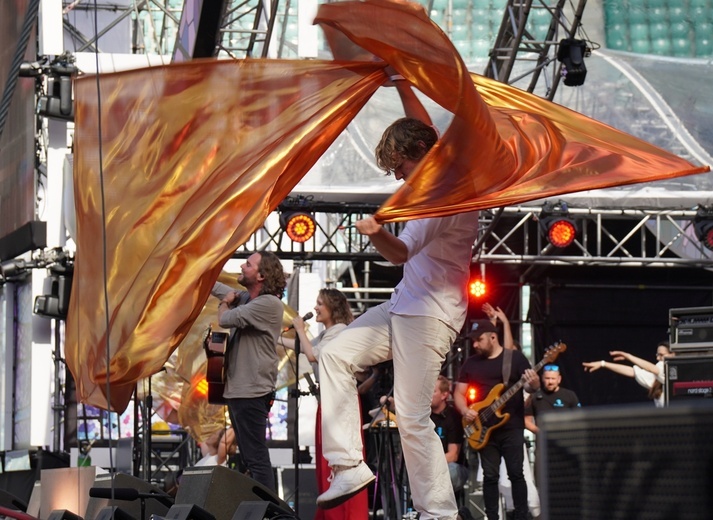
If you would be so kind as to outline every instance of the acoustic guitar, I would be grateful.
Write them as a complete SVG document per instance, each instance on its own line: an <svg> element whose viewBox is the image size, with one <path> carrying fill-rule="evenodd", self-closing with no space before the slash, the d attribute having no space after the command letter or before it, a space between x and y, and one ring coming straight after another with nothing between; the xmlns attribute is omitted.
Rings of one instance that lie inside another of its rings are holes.
<svg viewBox="0 0 713 520"><path fill-rule="evenodd" d="M225 373L224 366L226 345L228 337L228 333L224 332L214 331L209 326L204 343L204 347L207 357L206 380L208 384L208 403L213 404L222 405L226 404L223 394L225 386Z"/></svg>
<svg viewBox="0 0 713 520"><path fill-rule="evenodd" d="M525 381L522 377L518 382L504 392L505 385L501 383L493 387L486 398L468 407L478 414L472 422L463 418L463 427L470 446L475 450L479 450L486 446L490 438L492 431L504 425L510 419L510 413L500 413L506 402L525 386ZM555 361L558 355L566 350L567 345L561 342L550 347L546 351L543 359L532 368L535 372L539 371L544 365Z"/></svg>

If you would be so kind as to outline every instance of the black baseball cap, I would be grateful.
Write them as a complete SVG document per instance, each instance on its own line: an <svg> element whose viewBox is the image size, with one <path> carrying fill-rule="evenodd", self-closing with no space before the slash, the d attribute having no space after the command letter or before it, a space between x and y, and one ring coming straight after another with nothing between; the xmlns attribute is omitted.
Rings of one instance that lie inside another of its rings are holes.
<svg viewBox="0 0 713 520"><path fill-rule="evenodd" d="M473 322L470 333L468 335L471 340L477 340L482 334L487 333L496 333L498 332L497 328L491 321L487 320L477 320Z"/></svg>

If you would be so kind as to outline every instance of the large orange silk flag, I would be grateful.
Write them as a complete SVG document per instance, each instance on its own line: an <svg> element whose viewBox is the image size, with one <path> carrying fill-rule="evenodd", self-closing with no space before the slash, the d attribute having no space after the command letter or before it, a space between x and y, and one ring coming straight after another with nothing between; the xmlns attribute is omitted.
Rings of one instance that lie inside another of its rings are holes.
<svg viewBox="0 0 713 520"><path fill-rule="evenodd" d="M336 64L331 62L266 60L224 61L210 60L83 78L76 81L75 194L77 221L77 252L66 334L66 361L75 377L80 401L120 412L127 407L135 382L159 371L197 318L225 262L259 227L336 138L383 81L383 64Z"/></svg>
<svg viewBox="0 0 713 520"><path fill-rule="evenodd" d="M522 91L469 73L446 35L430 21L420 5L396 1L370 0L321 4L317 20L326 30L340 62L260 60L194 62L99 77L101 107L97 105L96 78L84 78L76 82L75 195L77 210L77 260L67 325L66 360L77 381L80 401L123 411L136 381L158 371L197 317L223 264L276 207L382 83L384 62L391 64L424 93L455 115L452 123L403 188L393 195L376 215L382 221L441 215L514 203L573 191L674 177L706 170L632 137ZM385 61L373 62L373 54Z"/></svg>
<svg viewBox="0 0 713 520"><path fill-rule="evenodd" d="M324 26L334 53L340 57L367 58L362 49L385 60L427 96L454 114L453 122L404 185L379 210L376 217L382 222L420 217L432 217L515 204L565 193L671 178L709 171L709 166L699 167L646 142L527 92L469 72L452 44L417 3L383 0L321 4L316 21Z"/></svg>

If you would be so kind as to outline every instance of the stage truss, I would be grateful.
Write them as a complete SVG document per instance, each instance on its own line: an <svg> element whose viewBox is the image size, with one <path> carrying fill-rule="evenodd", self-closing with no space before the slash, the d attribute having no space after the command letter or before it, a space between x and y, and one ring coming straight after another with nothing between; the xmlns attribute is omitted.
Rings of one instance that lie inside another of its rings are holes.
<svg viewBox="0 0 713 520"><path fill-rule="evenodd" d="M473 262L481 264L560 265L580 266L669 267L713 267L713 252L707 249L696 239L693 227L694 210L669 210L569 208L570 217L577 223L578 233L575 243L562 251L551 246L540 229L539 216L542 208L538 206L515 206L496 210L482 211L480 215L480 235L474 247ZM289 240L283 230L273 223L278 221L277 213L267 220L235 254L235 258L243 258L252 250L271 250L283 258L299 261L369 261L382 260L366 236L359 234L353 225L355 221L372 214L376 209L376 205L334 204L315 204L306 209L313 213L316 224L316 234L305 243L296 243ZM398 235L404 223L387 224L390 231Z"/></svg>

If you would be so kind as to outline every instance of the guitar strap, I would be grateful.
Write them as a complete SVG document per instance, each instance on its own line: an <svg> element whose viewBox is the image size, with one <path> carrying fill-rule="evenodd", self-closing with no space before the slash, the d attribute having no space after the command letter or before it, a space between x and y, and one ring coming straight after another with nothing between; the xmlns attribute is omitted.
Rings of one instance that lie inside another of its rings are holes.
<svg viewBox="0 0 713 520"><path fill-rule="evenodd" d="M512 366L512 362L513 350L505 348L503 355L502 376L505 387L509 386L508 384L510 377Z"/></svg>

